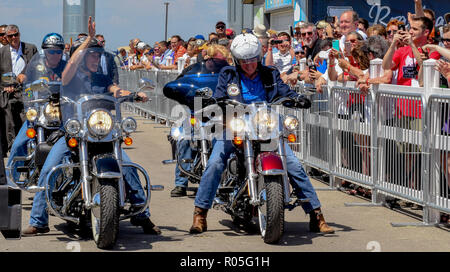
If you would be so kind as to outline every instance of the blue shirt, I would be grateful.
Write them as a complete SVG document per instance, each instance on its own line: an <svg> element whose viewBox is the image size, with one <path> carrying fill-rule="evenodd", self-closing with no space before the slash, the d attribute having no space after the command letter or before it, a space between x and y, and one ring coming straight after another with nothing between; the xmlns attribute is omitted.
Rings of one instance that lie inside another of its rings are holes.
<svg viewBox="0 0 450 272"><path fill-rule="evenodd" d="M265 90L259 75L258 75L252 80L241 74L242 98L243 97L245 103L250 104L248 103L266 101L266 95Z"/></svg>

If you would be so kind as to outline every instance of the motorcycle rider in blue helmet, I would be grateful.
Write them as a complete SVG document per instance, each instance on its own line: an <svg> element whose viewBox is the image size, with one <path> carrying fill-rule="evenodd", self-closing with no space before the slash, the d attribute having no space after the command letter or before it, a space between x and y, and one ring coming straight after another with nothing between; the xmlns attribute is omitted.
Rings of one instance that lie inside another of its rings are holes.
<svg viewBox="0 0 450 272"><path fill-rule="evenodd" d="M49 81L61 81L62 73L67 62L61 59L65 44L63 37L57 33L48 33L43 39L41 47L43 49L44 55L45 74L40 74L39 76L48 78ZM28 119L23 124L13 143L7 165L10 166L14 157L27 155L27 145L30 139L25 135L29 125ZM12 175L14 180L18 180L20 175L17 171L17 167L23 165L23 162L17 162L12 170ZM26 73L27 78L35 78L36 67L28 67ZM12 181L9 180L9 170L7 170L8 185L15 186Z"/></svg>
<svg viewBox="0 0 450 272"><path fill-rule="evenodd" d="M217 99L222 98L233 99L246 104L263 101L271 102L280 97L292 97L303 108L309 108L311 103L308 99L292 90L281 80L279 71L273 67L269 67L261 65L261 44L256 36L244 33L237 36L233 41L230 49L236 66L230 66L223 68L219 76L219 81L213 96ZM206 219L208 211L211 207L223 173L225 169L227 160L233 151L231 140L217 139L214 144L213 149L200 183L196 196L193 223L190 229L191 234L201 233L207 230L207 224ZM310 214L310 232L334 233L334 229L328 226L324 219L320 208L321 206L316 193L302 165L289 146L286 144L287 171L290 182L299 199L307 199L311 201L301 204L304 211ZM228 89L232 85L237 85L241 91L238 95L233 93L229 94Z"/></svg>
<svg viewBox="0 0 450 272"><path fill-rule="evenodd" d="M35 194L33 205L30 216L29 227L23 231L23 236L31 236L40 233L45 233L49 232L48 221L48 215L46 209L47 204L45 198L45 192L42 191ZM65 157L71 156L64 137L61 137L52 148L43 166L38 182L38 186L44 187L47 175L54 167L62 163ZM71 58L63 73L63 78L71 78L66 74L72 72L73 65L77 65L73 60L78 58L82 50L91 48L95 48L97 52L103 48L95 38L95 25L89 17L89 36L78 40L73 44L71 52ZM126 185L131 193L130 201L135 205L140 205L145 203L145 194L141 184L136 170L128 167L123 167L123 174ZM139 226L143 228L144 233L148 234L159 235L161 232L159 228L151 222L149 209L147 208L144 212L136 216L132 217L130 221L132 225ZM124 95L129 95L131 92L121 89L113 84L104 89L107 91L114 92L117 96ZM123 151L122 158L124 163L131 162L130 158ZM49 187L53 187L56 181L56 174L49 181ZM143 93L136 94L144 101L148 100L147 96ZM91 71L92 74L98 71Z"/></svg>

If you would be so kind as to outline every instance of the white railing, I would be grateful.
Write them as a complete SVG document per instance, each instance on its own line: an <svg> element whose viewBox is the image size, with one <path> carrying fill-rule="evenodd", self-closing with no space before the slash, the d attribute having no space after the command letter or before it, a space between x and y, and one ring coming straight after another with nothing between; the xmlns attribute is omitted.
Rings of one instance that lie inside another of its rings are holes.
<svg viewBox="0 0 450 272"><path fill-rule="evenodd" d="M337 188L337 178L346 180L372 190L372 201L366 205L383 205L387 196L403 199L417 204L423 207L423 222L415 225L433 225L439 223L439 212L450 213L450 90L438 88L439 74L434 70L435 60L424 61L424 87L417 88L385 84L376 84L372 86L368 95L362 96L353 82L340 83L330 82L323 88L323 92L311 95L312 107L306 110L281 109L282 113L296 115L300 121L297 142L290 145L294 152L304 164L328 174L330 179L329 188L333 189ZM160 71L121 71L120 80L122 88L136 90L139 77L147 77L157 82L157 90L151 93L152 101L141 106L137 104L130 105L138 113L171 122L175 120L169 113L177 103L164 97L162 90L163 86L177 77L179 71L170 72ZM370 73L372 78L382 76L381 59L371 61ZM296 92L304 92L303 83L295 85ZM401 118L400 112L410 116ZM304 59L299 65L305 67ZM392 224L400 227L406 224Z"/></svg>

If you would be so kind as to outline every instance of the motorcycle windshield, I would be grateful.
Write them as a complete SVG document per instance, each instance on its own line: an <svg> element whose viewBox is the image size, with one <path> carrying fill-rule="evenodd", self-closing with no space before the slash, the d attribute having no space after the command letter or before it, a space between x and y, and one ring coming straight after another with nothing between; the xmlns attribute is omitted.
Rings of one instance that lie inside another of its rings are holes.
<svg viewBox="0 0 450 272"><path fill-rule="evenodd" d="M103 74L101 62L103 50L98 48L93 49L89 48L75 53L63 72L60 103L62 114L62 119L65 125L69 119L73 119L78 120L82 126L89 126L91 121L97 125L102 124L111 131L116 121L120 119L120 101L113 96L109 89L113 84L111 78ZM86 127L83 131L91 131L90 127Z"/></svg>
<svg viewBox="0 0 450 272"><path fill-rule="evenodd" d="M63 50L57 49L44 49L42 52L35 54L28 64L25 72L26 78L23 91L23 99L25 107L30 106L30 103L39 99L46 99L53 94L57 94L60 92L62 73L66 65L66 61L62 60L62 54Z"/></svg>
<svg viewBox="0 0 450 272"><path fill-rule="evenodd" d="M212 58L199 63L194 64L185 69L181 75L174 81L170 82L164 86L163 92L165 96L176 101L181 104L186 105L193 109L196 90L201 88L208 87L214 91L217 87L219 74L222 68L229 65L225 60L217 59Z"/></svg>

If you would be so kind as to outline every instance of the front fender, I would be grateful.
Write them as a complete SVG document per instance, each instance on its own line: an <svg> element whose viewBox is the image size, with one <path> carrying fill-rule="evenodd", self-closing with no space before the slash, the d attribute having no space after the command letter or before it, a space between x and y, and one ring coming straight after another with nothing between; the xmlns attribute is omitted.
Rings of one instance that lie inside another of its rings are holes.
<svg viewBox="0 0 450 272"><path fill-rule="evenodd" d="M255 161L255 165L258 172L259 173L263 175L276 175L285 174L285 172L281 158L277 153L273 152L263 152L258 155Z"/></svg>
<svg viewBox="0 0 450 272"><path fill-rule="evenodd" d="M98 178L105 179L118 179L122 178L122 176L118 160L111 154L106 154L108 155L103 155L95 156L92 160L92 175Z"/></svg>

